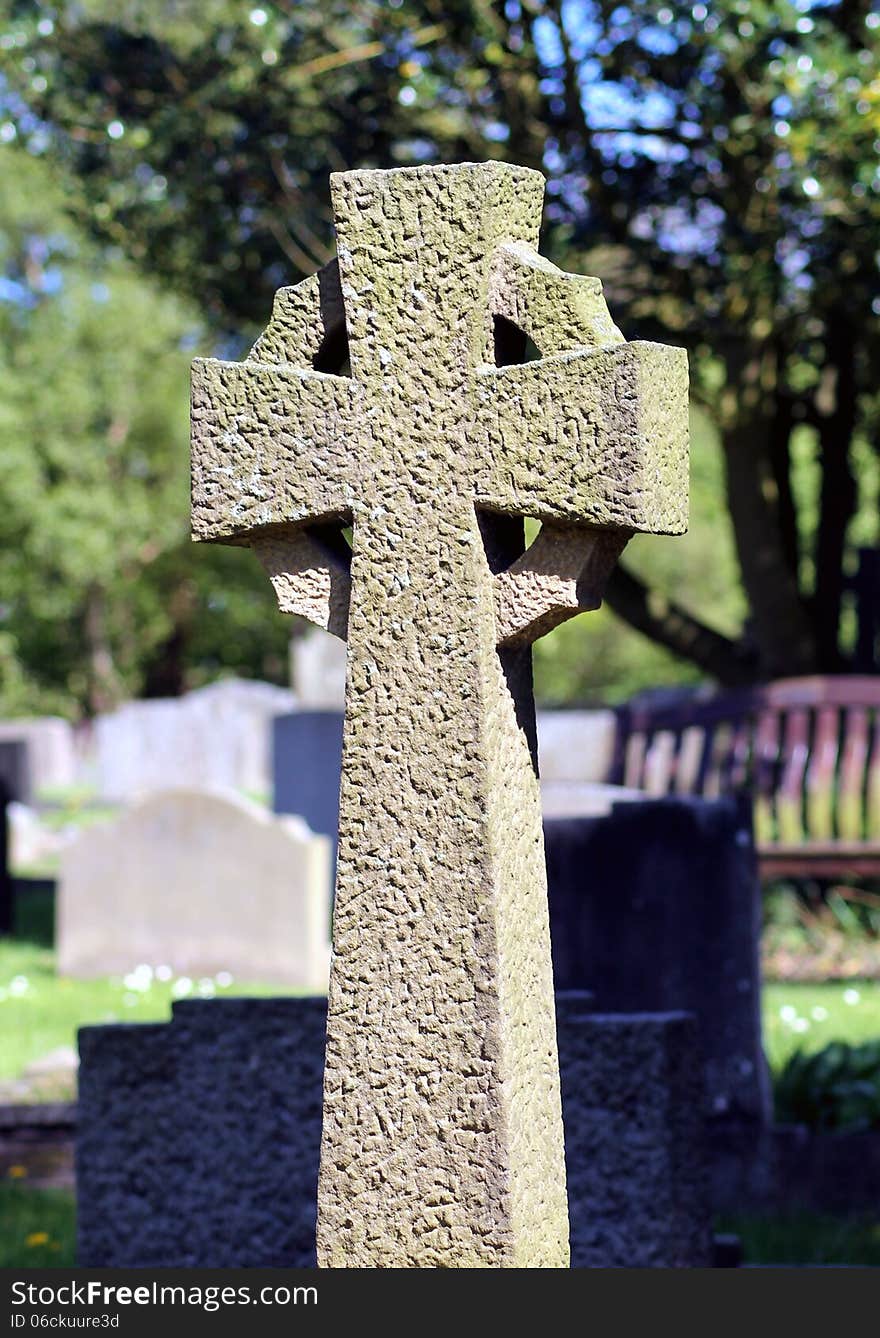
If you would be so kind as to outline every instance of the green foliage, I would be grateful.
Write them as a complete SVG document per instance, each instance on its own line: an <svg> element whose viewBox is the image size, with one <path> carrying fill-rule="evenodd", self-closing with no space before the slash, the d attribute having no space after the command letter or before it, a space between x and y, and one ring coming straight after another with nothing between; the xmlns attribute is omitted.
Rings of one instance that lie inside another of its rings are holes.
<svg viewBox="0 0 880 1338"><path fill-rule="evenodd" d="M726 1216L715 1222L715 1231L736 1234L741 1240L745 1265L784 1265L817 1266L823 1265L880 1266L880 1223L875 1216L862 1215L841 1217L803 1211L784 1214L772 1214L766 1211L757 1216Z"/></svg>
<svg viewBox="0 0 880 1338"><path fill-rule="evenodd" d="M800 881L796 884L777 883L765 890L762 941L762 963L765 979L821 981L819 980L880 976L880 896L872 883L866 887L839 886L830 888ZM875 1024L880 1033L879 1015Z"/></svg>
<svg viewBox="0 0 880 1338"><path fill-rule="evenodd" d="M46 163L8 146L1 150L10 187L0 204L0 271L6 275L6 301L0 301L0 420L4 457L0 501L0 714L13 715L46 710L74 715L111 706L124 697L146 691L176 691L224 671L260 673L284 681L286 633L267 584L253 562L232 563L226 552L193 548L188 539L188 386L190 357L207 335L196 313L143 279L121 258L95 250L65 219L57 186ZM224 631L222 609L232 608L236 624Z"/></svg>
<svg viewBox="0 0 880 1338"><path fill-rule="evenodd" d="M845 666L854 635L843 586L857 543L876 543L880 283L875 256L880 196L875 144L880 127L880 18L867 0L804 7L789 0L726 0L712 5L516 0L502 7L483 0L329 0L324 4L242 6L230 0L81 0L50 7L38 0L7 0L10 21L0 46L10 97L2 135L48 157L63 177L65 209L104 244L109 243L208 315L213 327L251 333L265 322L274 289L316 268L333 250L326 169L502 157L544 169L550 176L544 246L560 263L604 275L615 314L629 336L662 337L689 346L694 392L721 435L710 454L726 498L749 609L730 578L727 523L695 496L696 538L684 559L658 541L637 541L623 560L636 585L611 584L610 603L664 651L619 637L610 619L595 618L591 666L581 630L563 629L539 656L539 678L547 697L567 699L708 673L725 682ZM121 647L113 669L127 687L139 678ZM142 618L158 639L161 616L148 601ZM669 652L695 667L681 670Z"/></svg>
<svg viewBox="0 0 880 1338"><path fill-rule="evenodd" d="M779 1123L799 1123L822 1132L842 1130L863 1131L880 1128L880 1039L855 1046L835 1040L817 1053L798 1052L790 1058L774 1083L775 1115Z"/></svg>

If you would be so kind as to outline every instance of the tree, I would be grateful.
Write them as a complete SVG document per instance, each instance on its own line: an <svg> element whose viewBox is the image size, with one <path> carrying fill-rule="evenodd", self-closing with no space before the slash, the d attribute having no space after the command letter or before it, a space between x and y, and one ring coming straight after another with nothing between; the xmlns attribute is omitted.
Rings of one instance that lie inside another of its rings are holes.
<svg viewBox="0 0 880 1338"><path fill-rule="evenodd" d="M248 652L246 639L218 626L207 606L218 598L216 573L227 566L218 550L194 552L189 542L187 382L191 346L202 333L197 315L144 280L121 261L104 257L72 230L46 164L10 147L2 150L7 188L0 205L0 410L4 467L0 483L0 703L5 714L48 709L74 714L108 709L133 692L179 691L190 668L187 645L177 646L183 630L198 645L202 665L261 667L261 656ZM259 573L244 566L227 587L227 600L247 589L253 619L255 590L260 594L263 614L272 607ZM273 647L283 674L285 640L279 616L260 640L264 656Z"/></svg>
<svg viewBox="0 0 880 1338"><path fill-rule="evenodd" d="M870 368L877 364L880 293L875 255L880 194L874 142L878 134L880 17L866 0L843 3L731 0L716 4L616 4L609 0L404 0L395 4L333 0L321 7L267 2L248 10L227 2L111 5L103 0L63 6L54 23L40 3L14 2L7 77L20 101L9 117L22 137L40 139L71 175L71 208L98 236L122 246L139 264L201 301L219 325L237 329L265 321L272 290L307 273L331 254L326 168L495 156L544 168L550 176L545 246L569 267L603 273L616 316L630 334L671 339L690 348L694 394L720 429L726 463L726 492L750 617L736 636L651 588L626 559L611 585L608 602L635 626L725 683L845 666L841 616L846 564L860 507L860 473L870 472L878 409ZM820 477L815 499L804 483L814 466Z"/></svg>

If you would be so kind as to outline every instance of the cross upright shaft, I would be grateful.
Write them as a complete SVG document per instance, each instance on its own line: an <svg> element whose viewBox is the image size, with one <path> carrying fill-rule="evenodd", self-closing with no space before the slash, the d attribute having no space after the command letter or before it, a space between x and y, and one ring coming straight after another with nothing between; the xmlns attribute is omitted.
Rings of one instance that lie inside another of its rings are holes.
<svg viewBox="0 0 880 1338"><path fill-rule="evenodd" d="M252 544L266 564L282 604L348 636L348 666L318 1222L319 1262L333 1266L564 1266L567 1262L567 1213L529 643L564 617L598 602L602 579L633 529L683 528L686 365L679 351L621 342L594 281L561 275L535 253L543 192L541 175L497 163L446 168L346 173L332 179L340 271L281 295L269 328L244 364L200 363L194 373L194 527L198 537ZM530 332L551 355L526 366L496 367L492 341ZM301 368L305 361L318 368L341 328L347 331L352 377ZM544 521L540 539L524 554L522 515ZM350 570L335 531L353 525Z"/></svg>

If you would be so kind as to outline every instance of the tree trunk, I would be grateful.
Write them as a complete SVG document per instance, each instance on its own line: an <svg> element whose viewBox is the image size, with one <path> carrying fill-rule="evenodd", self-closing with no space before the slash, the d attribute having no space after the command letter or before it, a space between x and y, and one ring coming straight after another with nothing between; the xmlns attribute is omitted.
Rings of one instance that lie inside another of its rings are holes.
<svg viewBox="0 0 880 1338"><path fill-rule="evenodd" d="M751 633L757 645L761 676L768 679L805 674L816 670L816 652L811 630L795 575L791 572L783 540L765 423L759 420L730 427L721 434L725 454L728 503L733 522L739 563L751 613Z"/></svg>
<svg viewBox="0 0 880 1338"><path fill-rule="evenodd" d="M146 698L177 697L186 691L186 656L197 606L197 594L194 582L187 578L178 583L171 593L168 604L168 611L172 625L169 634L155 650L145 668L142 696Z"/></svg>
<svg viewBox="0 0 880 1338"><path fill-rule="evenodd" d="M605 591L605 603L631 626L659 644L692 663L726 687L746 686L756 681L757 659L752 648L743 642L735 642L705 625L672 601L658 600L646 586L621 566L617 566L612 573Z"/></svg>
<svg viewBox="0 0 880 1338"><path fill-rule="evenodd" d="M854 371L854 354L850 329L845 319L837 315L829 319L826 377L834 397L833 410L819 420L822 475L819 521L815 554L816 575L813 615L819 665L824 672L839 672L843 666L839 643L839 629L844 577L843 565L847 530L857 505L857 486L851 470L849 452L856 419L856 393Z"/></svg>
<svg viewBox="0 0 880 1338"><path fill-rule="evenodd" d="M87 693L87 706L90 714L98 714L115 708L123 698L123 691L106 628L106 598L104 590L95 584L87 590L85 612L85 636L88 654L89 679Z"/></svg>

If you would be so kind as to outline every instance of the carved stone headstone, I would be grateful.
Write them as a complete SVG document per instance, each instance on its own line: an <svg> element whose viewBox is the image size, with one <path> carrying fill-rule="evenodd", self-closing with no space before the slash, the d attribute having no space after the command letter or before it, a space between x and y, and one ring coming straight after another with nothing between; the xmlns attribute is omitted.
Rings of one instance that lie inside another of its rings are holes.
<svg viewBox="0 0 880 1338"><path fill-rule="evenodd" d="M341 173L331 178L339 261L278 297L269 327L243 363L197 362L193 380L193 525L196 538L252 546L266 567L282 606L348 638L348 667L318 1216L318 1258L324 1266L566 1266L569 1260L562 1131L529 643L578 611L598 606L605 578L633 530L679 532L685 527L687 367L684 351L624 340L611 321L597 280L563 274L536 253L544 184L540 174L500 163ZM542 531L525 552L523 516L540 518ZM523 366L529 336L543 356Z"/></svg>
<svg viewBox="0 0 880 1338"><path fill-rule="evenodd" d="M329 953L331 851L326 838L312 833L298 818L276 816L239 797L179 789L156 793L110 820L91 826L62 850L56 914L56 946L60 973L83 978L127 973L140 963L169 966L178 974L192 977L227 972L242 982L263 981L311 991L326 989Z"/></svg>

